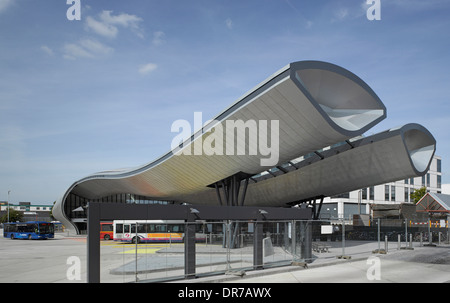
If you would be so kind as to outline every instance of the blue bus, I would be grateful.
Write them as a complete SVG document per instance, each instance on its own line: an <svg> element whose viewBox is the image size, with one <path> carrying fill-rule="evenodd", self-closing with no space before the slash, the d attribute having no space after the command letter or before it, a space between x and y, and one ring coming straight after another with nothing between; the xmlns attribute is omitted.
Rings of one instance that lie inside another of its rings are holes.
<svg viewBox="0 0 450 303"><path fill-rule="evenodd" d="M54 227L53 223L38 221L32 221L28 222L4 223L4 237L12 239L43 239L54 238Z"/></svg>

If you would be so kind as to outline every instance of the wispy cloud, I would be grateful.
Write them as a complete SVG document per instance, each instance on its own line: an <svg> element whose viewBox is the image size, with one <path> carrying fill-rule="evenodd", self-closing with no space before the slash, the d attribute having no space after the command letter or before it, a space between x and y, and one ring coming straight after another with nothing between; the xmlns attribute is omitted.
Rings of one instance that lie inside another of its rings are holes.
<svg viewBox="0 0 450 303"><path fill-rule="evenodd" d="M96 33L102 36L110 38L115 38L117 35L118 31L117 27L114 26L97 20L90 16L89 15L86 19L86 25L87 29L91 30Z"/></svg>
<svg viewBox="0 0 450 303"><path fill-rule="evenodd" d="M146 75L152 72L157 69L158 66L156 64L152 63L148 63L148 64L141 65L138 71L142 75Z"/></svg>
<svg viewBox="0 0 450 303"><path fill-rule="evenodd" d="M41 51L42 51L48 55L51 56L55 55L54 54L54 53L52 49L46 45L43 45L40 47Z"/></svg>
<svg viewBox="0 0 450 303"><path fill-rule="evenodd" d="M68 43L64 45L64 58L73 60L79 58L94 58L100 56L108 55L114 51L112 48L105 45L95 40L89 39L82 39L77 44L73 43Z"/></svg>
<svg viewBox="0 0 450 303"><path fill-rule="evenodd" d="M142 20L141 18L136 16L137 15L132 15L124 13L121 14L116 16L111 15L113 11L108 11L104 10L100 15L100 18L103 22L114 25L118 25L122 26L126 28L130 27L131 28L136 28L140 27L138 25Z"/></svg>
<svg viewBox="0 0 450 303"><path fill-rule="evenodd" d="M124 13L117 15L113 15L111 11L103 10L99 15L99 19L89 16L86 19L86 28L102 36L110 38L115 38L119 31L118 27L121 27L130 29L137 35L143 39L143 31L140 26L140 22L144 20L137 16Z"/></svg>

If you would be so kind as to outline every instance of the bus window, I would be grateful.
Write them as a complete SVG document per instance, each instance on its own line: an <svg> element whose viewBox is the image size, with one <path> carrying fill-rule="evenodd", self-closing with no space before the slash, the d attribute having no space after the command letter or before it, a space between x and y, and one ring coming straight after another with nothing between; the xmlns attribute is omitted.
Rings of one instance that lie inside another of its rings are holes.
<svg viewBox="0 0 450 303"><path fill-rule="evenodd" d="M155 232L156 228L154 227L157 225L153 224L149 224L148 228L148 232Z"/></svg>
<svg viewBox="0 0 450 303"><path fill-rule="evenodd" d="M138 233L147 233L147 225L149 224L139 223L138 224Z"/></svg>
<svg viewBox="0 0 450 303"><path fill-rule="evenodd" d="M123 224L116 224L116 233L123 233Z"/></svg>
<svg viewBox="0 0 450 303"><path fill-rule="evenodd" d="M39 233L44 234L54 233L54 231L53 224L49 223L40 223L39 226Z"/></svg>
<svg viewBox="0 0 450 303"><path fill-rule="evenodd" d="M176 233L183 233L184 231L184 225L168 225L168 231Z"/></svg>
<svg viewBox="0 0 450 303"><path fill-rule="evenodd" d="M129 224L125 224L124 227L124 233L129 233L130 231L130 225Z"/></svg>
<svg viewBox="0 0 450 303"><path fill-rule="evenodd" d="M166 232L167 230L167 225L163 224L159 224L161 225L156 225L155 228L155 232Z"/></svg>
<svg viewBox="0 0 450 303"><path fill-rule="evenodd" d="M101 231L108 232L112 232L113 230L113 226L111 222L111 224L107 223L103 223L105 224L101 224Z"/></svg>

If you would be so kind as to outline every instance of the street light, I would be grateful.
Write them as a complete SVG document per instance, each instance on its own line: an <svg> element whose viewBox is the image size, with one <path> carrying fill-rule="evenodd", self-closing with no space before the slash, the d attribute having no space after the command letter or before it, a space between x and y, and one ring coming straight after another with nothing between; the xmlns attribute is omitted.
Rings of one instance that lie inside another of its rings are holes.
<svg viewBox="0 0 450 303"><path fill-rule="evenodd" d="M8 190L8 194L7 209L7 221L9 224L10 220L9 206L10 194L11 190Z"/></svg>

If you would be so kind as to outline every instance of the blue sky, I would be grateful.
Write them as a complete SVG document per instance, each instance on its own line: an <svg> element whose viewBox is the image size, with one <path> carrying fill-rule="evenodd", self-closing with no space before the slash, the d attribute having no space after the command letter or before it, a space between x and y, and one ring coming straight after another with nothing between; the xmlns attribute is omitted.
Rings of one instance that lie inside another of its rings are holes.
<svg viewBox="0 0 450 303"><path fill-rule="evenodd" d="M381 20L369 21L366 16L368 6L364 0L297 1L293 0L217 1L81 0L81 20L68 21L66 13L71 6L64 0L0 0L0 200L6 201L9 189L11 202L28 201L35 203L49 204L56 200L74 181L98 171L142 165L155 159L169 150L172 139L171 124L178 119L193 121L194 111L201 111L205 120L214 117L247 91L288 63L303 60L321 60L337 64L355 73L371 86L387 107L389 117L367 133L374 133L411 122L420 123L430 130L437 140L437 154L442 156L443 182L450 183L450 73L450 2L445 0L381 0Z"/></svg>

